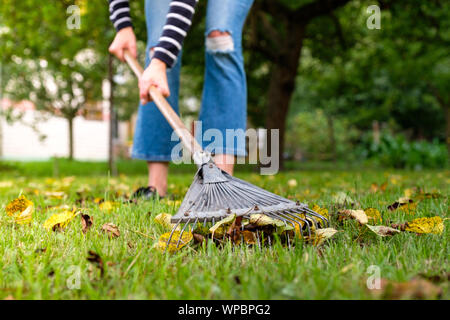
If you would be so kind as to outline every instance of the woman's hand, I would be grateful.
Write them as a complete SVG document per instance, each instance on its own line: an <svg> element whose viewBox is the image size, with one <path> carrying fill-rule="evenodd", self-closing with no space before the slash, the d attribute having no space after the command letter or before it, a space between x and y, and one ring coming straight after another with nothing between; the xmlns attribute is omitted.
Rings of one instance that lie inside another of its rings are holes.
<svg viewBox="0 0 450 320"><path fill-rule="evenodd" d="M154 86L160 91L163 96L168 97L170 93L167 81L166 70L166 64L162 61L155 58L151 60L150 65L149 65L145 70L142 76L139 80L140 98L141 104L146 104L152 100L149 94L150 87Z"/></svg>
<svg viewBox="0 0 450 320"><path fill-rule="evenodd" d="M109 52L115 56L122 61L124 61L124 49L128 49L132 56L135 58L137 57L136 38L134 33L132 27L127 27L118 31L114 39L109 48Z"/></svg>

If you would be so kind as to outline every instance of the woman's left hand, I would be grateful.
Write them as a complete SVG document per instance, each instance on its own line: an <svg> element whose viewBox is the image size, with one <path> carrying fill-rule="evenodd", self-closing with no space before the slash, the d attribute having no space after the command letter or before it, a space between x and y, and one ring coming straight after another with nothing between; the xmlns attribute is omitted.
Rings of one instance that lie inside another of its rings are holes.
<svg viewBox="0 0 450 320"><path fill-rule="evenodd" d="M166 69L166 64L162 61L155 58L151 60L149 67L148 65L143 74L139 80L140 98L141 104L145 104L152 101L149 92L151 86L155 86L161 93L165 97L169 97L170 93L167 80Z"/></svg>

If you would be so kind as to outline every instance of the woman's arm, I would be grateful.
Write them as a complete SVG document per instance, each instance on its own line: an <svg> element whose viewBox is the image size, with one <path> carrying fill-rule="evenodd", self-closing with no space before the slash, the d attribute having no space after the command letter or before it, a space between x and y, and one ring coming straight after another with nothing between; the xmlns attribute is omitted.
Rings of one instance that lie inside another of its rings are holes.
<svg viewBox="0 0 450 320"><path fill-rule="evenodd" d="M109 0L109 5L110 19L114 26L117 31L119 31L124 28L128 27L132 27L132 21L130 15L130 9L128 0Z"/></svg>

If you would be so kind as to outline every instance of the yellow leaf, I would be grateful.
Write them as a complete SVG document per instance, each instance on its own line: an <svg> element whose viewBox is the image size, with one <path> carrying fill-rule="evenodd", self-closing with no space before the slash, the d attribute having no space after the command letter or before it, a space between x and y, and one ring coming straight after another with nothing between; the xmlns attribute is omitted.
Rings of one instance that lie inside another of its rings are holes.
<svg viewBox="0 0 450 320"><path fill-rule="evenodd" d="M324 218L329 219L328 210L329 209L323 208L322 208L316 204L314 204L311 210L314 211L319 214L323 216Z"/></svg>
<svg viewBox="0 0 450 320"><path fill-rule="evenodd" d="M312 237L305 237L305 240L308 241L312 242L313 245L318 245L316 246L323 244L325 241L333 236L338 232L336 229L332 228L325 228L323 229L318 229L310 236Z"/></svg>
<svg viewBox="0 0 450 320"><path fill-rule="evenodd" d="M6 206L5 210L8 216L13 216L16 223L21 224L27 224L31 222L34 211L34 204L24 196L22 194L20 197L13 200Z"/></svg>
<svg viewBox="0 0 450 320"><path fill-rule="evenodd" d="M373 226L366 224L367 227L376 234L382 237L394 235L401 232L398 230L390 227L384 226Z"/></svg>
<svg viewBox="0 0 450 320"><path fill-rule="evenodd" d="M288 182L288 186L293 188L296 187L297 187L297 180L295 179L290 179Z"/></svg>
<svg viewBox="0 0 450 320"><path fill-rule="evenodd" d="M287 222L287 223L279 219L272 218L264 214L252 214L250 217L249 223L261 227L270 225L271 226L275 227L279 233L283 232L287 230L293 230L294 228L291 223ZM303 227L304 222L300 220L296 219L294 220L298 221ZM300 228L300 226L296 223L294 223L295 227L296 230Z"/></svg>
<svg viewBox="0 0 450 320"><path fill-rule="evenodd" d="M416 209L417 205L416 203L406 203L408 204L401 205L398 209L410 214L414 214Z"/></svg>
<svg viewBox="0 0 450 320"><path fill-rule="evenodd" d="M165 234L161 235L156 246L157 249L163 252L167 249L167 251L171 253L175 252L179 250L190 242L193 238L193 236L191 232L183 232L183 233L180 239L180 231L174 231L167 247L167 243L171 234L171 232L163 233ZM177 246L178 243L178 248Z"/></svg>
<svg viewBox="0 0 450 320"><path fill-rule="evenodd" d="M368 218L366 214L363 210L343 210L338 213L341 215L341 220L346 218L347 217L352 218L356 220L361 224L367 224L368 222Z"/></svg>
<svg viewBox="0 0 450 320"><path fill-rule="evenodd" d="M428 218L426 217L415 219L413 221L406 223L405 230L406 231L408 231L418 233L425 233L442 234L443 230L444 230L444 226L442 218L438 216L434 216L436 217L432 217Z"/></svg>
<svg viewBox="0 0 450 320"><path fill-rule="evenodd" d="M105 201L99 204L99 206L100 210L108 212L110 212L118 208L119 207L119 203L117 202L109 201Z"/></svg>
<svg viewBox="0 0 450 320"><path fill-rule="evenodd" d="M250 231L246 230L245 230L241 233L243 234L244 242L247 244L256 244L256 237L254 233Z"/></svg>
<svg viewBox="0 0 450 320"><path fill-rule="evenodd" d="M227 230L227 226L231 225L234 221L236 218L236 214L232 214L227 217L223 219L218 222L208 230L216 236L219 237L223 236L226 232Z"/></svg>
<svg viewBox="0 0 450 320"><path fill-rule="evenodd" d="M173 224L171 222L172 215L165 213L160 213L162 214L158 214L154 219L155 223L159 224L167 228L172 228L173 226Z"/></svg>
<svg viewBox="0 0 450 320"><path fill-rule="evenodd" d="M53 199L61 199L65 197L67 195L62 191L46 191L42 194L47 197Z"/></svg>
<svg viewBox="0 0 450 320"><path fill-rule="evenodd" d="M63 229L68 225L73 218L79 214L79 211L78 213L75 209L71 211L66 210L60 213L56 213L51 216L45 221L43 225L45 229L51 230L49 229L55 230L56 228Z"/></svg>
<svg viewBox="0 0 450 320"><path fill-rule="evenodd" d="M364 211L368 218L372 222L377 223L381 223L382 221L381 213L377 209L373 208L368 208L364 210Z"/></svg>

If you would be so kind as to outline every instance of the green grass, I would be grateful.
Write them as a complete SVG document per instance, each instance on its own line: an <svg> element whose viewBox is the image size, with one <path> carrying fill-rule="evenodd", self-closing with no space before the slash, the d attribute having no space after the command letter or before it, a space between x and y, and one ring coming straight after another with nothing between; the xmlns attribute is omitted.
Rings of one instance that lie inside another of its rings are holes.
<svg viewBox="0 0 450 320"><path fill-rule="evenodd" d="M321 247L298 243L294 249L290 250L277 243L271 248L258 249L241 246L234 248L228 244L222 249L211 244L202 247L188 246L174 254L162 254L153 247L159 236L167 230L152 221L158 213L173 213L177 210L173 203L155 201L121 205L117 210L110 213L102 212L94 202L87 202L83 211L94 218L94 225L85 235L81 231L81 222L77 216L63 232L46 231L41 225L53 212L44 210L49 205L66 204L73 205L78 197L76 190L87 186L91 187L90 195L112 200L116 199L115 190L133 189L145 183L145 165L137 162L119 162L119 170L124 174L117 178L108 178L106 164L72 163L62 162L56 172L59 176L54 181L45 178L55 174L53 162L38 163L10 163L0 171L0 180L6 187L0 188L0 205L0 299L11 296L17 299L370 299L374 297L366 286L367 270L370 265L379 266L382 278L402 283L420 275L448 275L448 219L442 235L421 235L405 232L390 238L378 238L352 221L338 223L333 217L332 224L339 232ZM429 171L415 172L384 170L361 170L339 171L306 170L280 173L274 177L262 176L246 170L238 172L237 176L278 194L329 208L331 215L335 216L333 195L340 191L347 193L364 208L371 207L379 209L383 216L383 224L409 221L417 217L448 216L448 188L450 176L448 171ZM389 212L386 207L404 194L405 189L415 186L442 194L439 199L426 199L418 203L416 212L412 215L402 211ZM31 225L17 225L5 214L4 206L20 194L24 194L35 203L37 209ZM169 181L169 190L175 199L182 199L194 175L194 168L173 168ZM120 237L111 239L101 232L101 226L108 221L117 225L121 233ZM105 272L101 278L98 268L86 259L90 250L97 252L103 260ZM50 199L42 193L47 190L64 190L67 194L66 199ZM385 182L389 183L386 192L371 193L370 184ZM67 284L80 271L80 289L68 289ZM436 284L443 290L442 299L449 299L448 282L442 281ZM61 178L68 175L76 175L75 181L65 187L60 185ZM297 179L298 187L288 187L288 179Z"/></svg>

